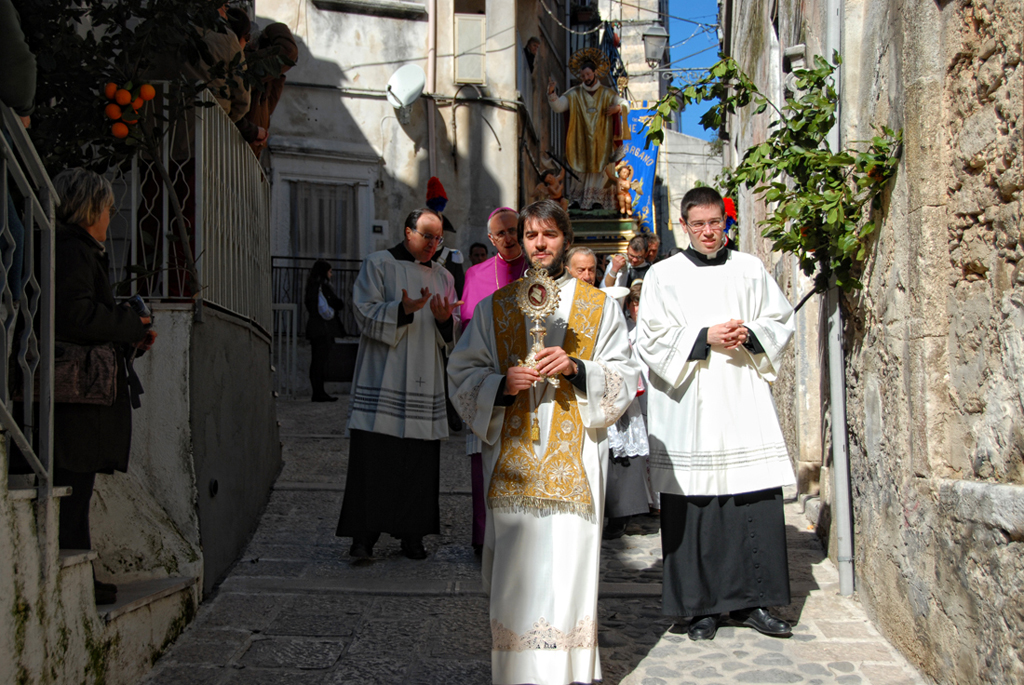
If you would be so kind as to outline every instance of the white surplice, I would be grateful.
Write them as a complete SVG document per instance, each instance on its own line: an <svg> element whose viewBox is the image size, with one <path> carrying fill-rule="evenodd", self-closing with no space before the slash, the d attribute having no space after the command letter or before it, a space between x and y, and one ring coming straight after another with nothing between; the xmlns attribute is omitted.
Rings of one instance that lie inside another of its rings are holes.
<svg viewBox="0 0 1024 685"><path fill-rule="evenodd" d="M418 299L424 287L455 302L457 298L452 275L436 261L428 265L396 258L389 249L370 254L364 261L353 288L353 304L361 335L352 384L352 398L348 428L407 438L434 440L448 437L442 350L450 351L461 330L458 307L453 312L452 343L444 340L428 304L413 314L413 321L399 326L399 317L403 288L411 298Z"/></svg>
<svg viewBox="0 0 1024 685"><path fill-rule="evenodd" d="M699 266L683 253L656 263L647 274L641 294L636 350L649 369L648 410L651 480L656 491L688 496L738 494L793 484L795 479L768 382L774 381L783 351L794 333L793 310L778 285L755 256L726 249L725 263ZM743 346L730 350L714 346L703 361L689 359L700 330L732 319L743 320L765 351L757 355Z"/></svg>
<svg viewBox="0 0 1024 685"><path fill-rule="evenodd" d="M580 372L586 374L586 392L574 389L583 426L582 461L596 509L592 519L569 513L510 513L489 509L483 555L483 578L491 597L493 683L503 685L588 683L601 678L597 641L597 595L607 454L606 427L614 423L634 398L640 366L629 350L625 321L615 300L606 297L591 360L582 362ZM480 303L479 307L449 361L449 378L453 401L467 425L483 442L485 493L501 451L501 433L506 407L494 405L502 379L495 338L492 295ZM545 346L563 346L577 281L565 274L557 280L561 289L559 307L546 321ZM540 426L540 441L533 444L536 454L544 455L550 430L554 390L545 382L532 391ZM523 316L517 310L508 316Z"/></svg>

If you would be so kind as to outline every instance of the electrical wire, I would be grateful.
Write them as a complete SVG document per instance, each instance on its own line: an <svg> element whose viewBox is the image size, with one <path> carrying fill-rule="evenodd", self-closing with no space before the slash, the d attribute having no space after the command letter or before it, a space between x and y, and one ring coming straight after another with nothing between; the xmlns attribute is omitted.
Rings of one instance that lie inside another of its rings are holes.
<svg viewBox="0 0 1024 685"><path fill-rule="evenodd" d="M703 53L713 49L721 47L716 43L696 52L691 54L684 57L679 58L660 67L662 69L669 67L673 64L685 60Z"/></svg>
<svg viewBox="0 0 1024 685"><path fill-rule="evenodd" d="M709 33L714 29L710 28L699 28L694 30L692 34L686 38L674 44L670 45L667 49L671 50L684 44L696 37L704 34Z"/></svg>
<svg viewBox="0 0 1024 685"><path fill-rule="evenodd" d="M603 26L603 22L599 24L594 28L586 31L580 31L574 30L562 23L558 18L548 7L544 0L540 0L541 5L545 11L561 28L574 35L587 35L598 32Z"/></svg>
<svg viewBox="0 0 1024 685"><path fill-rule="evenodd" d="M629 7L642 10L654 14L676 20L701 26L714 28L717 27L717 22L714 24L709 24L697 21L692 19L684 18L644 7L620 0L610 0L610 2L616 3L626 7Z"/></svg>

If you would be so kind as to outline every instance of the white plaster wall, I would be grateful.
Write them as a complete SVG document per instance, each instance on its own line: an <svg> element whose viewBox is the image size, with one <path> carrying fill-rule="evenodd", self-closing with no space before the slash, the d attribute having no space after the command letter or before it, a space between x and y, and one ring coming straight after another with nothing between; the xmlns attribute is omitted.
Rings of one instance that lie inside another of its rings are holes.
<svg viewBox="0 0 1024 685"><path fill-rule="evenodd" d="M407 63L426 68L427 22L320 10L307 1L293 2L269 0L256 4L258 23L286 22L300 44L299 64L290 70L284 94L271 123L270 157L274 184L273 254L287 254L288 235L287 179L299 170L323 179L359 177L367 183L360 197L360 256L396 243L402 237L401 224L408 212L424 204L429 168L427 118L428 98L422 98L411 106L409 124L401 124L382 93L356 93L350 89L382 91L393 72ZM450 199L445 214L458 231L447 239L461 250L484 237L486 217L495 206L515 203L517 184L517 114L481 103L461 104L453 111L450 101L439 100L436 121L437 173ZM487 4L487 84L481 88L483 96L513 101L515 90L515 9L512 3L492 1ZM451 3L438 2L437 39L437 97L450 98L457 94L453 79ZM388 233L381 235L370 233L373 220L388 222ZM465 87L458 98L476 97L475 89ZM307 150L296 153L296 141L302 141ZM454 135L452 117L457 117Z"/></svg>
<svg viewBox="0 0 1024 685"><path fill-rule="evenodd" d="M135 366L145 389L141 408L133 412L133 430L131 454L127 473L98 476L90 514L93 546L98 552L97 573L119 582L166 577L203 575L189 413L189 351L193 325L191 306L154 304L154 327L158 334L155 346L136 362Z"/></svg>

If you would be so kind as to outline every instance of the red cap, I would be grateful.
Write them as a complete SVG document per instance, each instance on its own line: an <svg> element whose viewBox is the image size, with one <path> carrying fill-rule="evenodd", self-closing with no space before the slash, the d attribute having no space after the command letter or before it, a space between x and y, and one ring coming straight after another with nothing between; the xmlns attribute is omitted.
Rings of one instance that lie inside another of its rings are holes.
<svg viewBox="0 0 1024 685"><path fill-rule="evenodd" d="M737 216L736 208L733 200L727 197L723 199L725 213L727 217L731 218L735 220Z"/></svg>
<svg viewBox="0 0 1024 685"><path fill-rule="evenodd" d="M426 198L428 201L437 198L442 198L446 200L448 199L442 184L438 178L431 176L428 181Z"/></svg>

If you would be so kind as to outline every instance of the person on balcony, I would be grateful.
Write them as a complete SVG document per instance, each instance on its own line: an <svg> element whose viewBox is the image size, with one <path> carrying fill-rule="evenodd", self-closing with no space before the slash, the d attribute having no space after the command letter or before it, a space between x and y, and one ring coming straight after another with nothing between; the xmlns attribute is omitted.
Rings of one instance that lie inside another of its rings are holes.
<svg viewBox="0 0 1024 685"><path fill-rule="evenodd" d="M318 258L311 269L305 285L304 302L308 316L306 335L311 345L311 361L309 375L312 388L312 402L335 402L338 398L325 392L324 386L330 351L336 337L342 335L339 315L343 302L335 293L330 283L332 272L331 263Z"/></svg>
<svg viewBox="0 0 1024 685"><path fill-rule="evenodd" d="M272 23L263 29L258 39L246 46L246 62L251 72L262 81L263 89L252 91L250 106L244 117L235 123L257 157L267 145L271 118L282 94L287 72L298 60L298 49L293 34L284 23Z"/></svg>
<svg viewBox="0 0 1024 685"><path fill-rule="evenodd" d="M133 346L140 352L149 349L156 337L148 317L141 317L127 307L116 304L109 279L110 269L105 243L114 196L110 182L95 173L78 167L60 172L53 180L59 202L56 210L54 331L56 340L83 345L114 343L116 354L116 397L111 405L74 403L54 404L53 481L55 486L72 486L71 495L60 500L59 543L62 549L91 549L89 510L96 473L126 472L128 465L132 427L126 356ZM116 601L116 586L95 581L97 604L108 604Z"/></svg>
<svg viewBox="0 0 1024 685"><path fill-rule="evenodd" d="M236 70L246 69L244 48L236 31L247 34L249 30L248 16L243 13L228 12L226 5L219 9L221 17L225 19L225 30L221 32L198 28L200 34L209 51L213 61L209 63L202 59L198 64L186 65L185 72L194 78L207 82L207 87L233 123L244 117L249 108L251 97L250 90ZM235 59L239 60L236 67L232 67Z"/></svg>
<svg viewBox="0 0 1024 685"><path fill-rule="evenodd" d="M449 436L446 414L443 350L451 350L461 330L453 276L440 264L431 259L444 241L442 219L433 209L420 208L409 214L404 223L404 240L388 250L374 252L364 260L353 289L352 305L361 333L353 379L349 423L350 457L344 497L336 535L353 538L349 556L358 559L369 558L382 531L401 539L402 554L411 559L426 559L423 536L440 532L439 489L440 467L440 440Z"/></svg>

